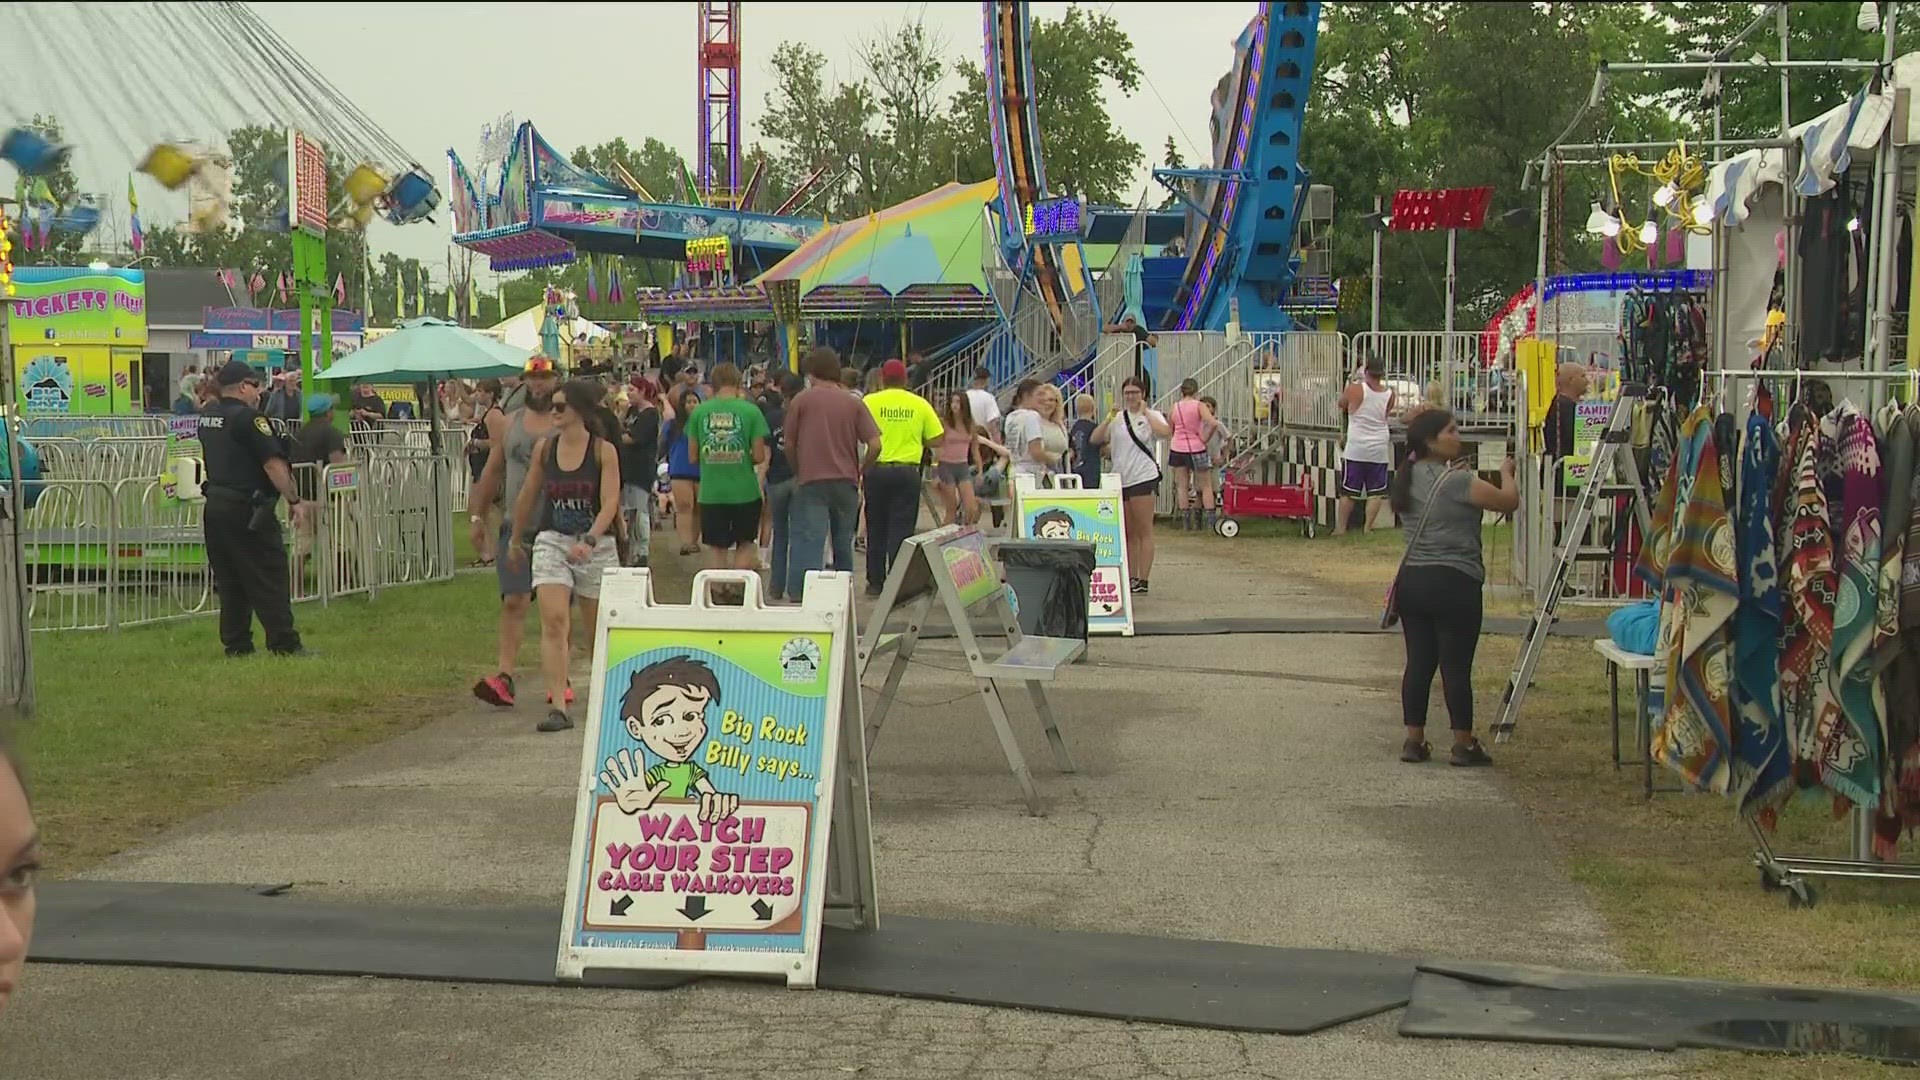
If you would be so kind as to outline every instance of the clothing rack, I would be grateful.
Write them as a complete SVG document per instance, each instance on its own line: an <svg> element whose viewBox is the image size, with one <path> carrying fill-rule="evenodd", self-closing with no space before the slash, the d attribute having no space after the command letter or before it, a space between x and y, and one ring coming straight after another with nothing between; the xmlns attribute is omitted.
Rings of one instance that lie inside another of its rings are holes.
<svg viewBox="0 0 1920 1080"><path fill-rule="evenodd" d="M1759 873L1762 889L1785 892L1790 907L1812 907L1818 896L1808 879L1822 877L1908 881L1920 881L1920 863L1881 861L1872 855L1873 829L1872 809L1855 805L1849 813L1849 858L1781 854L1775 850L1757 815L1742 816L1755 844L1752 860ZM1870 416L1884 403L1886 392L1904 390L1903 401L1910 405L1920 401L1920 371L1869 371L1836 369L1764 368L1719 368L1702 372L1703 384L1710 381L1715 393L1709 400L1718 412L1732 412L1738 422L1745 423L1751 395L1745 392L1729 398L1728 391L1744 380L1767 380L1777 387L1792 386L1791 392L1780 395L1777 418L1783 421L1807 382L1825 381L1833 391L1834 405L1848 398L1846 392L1832 384L1853 381L1866 382L1877 393L1863 411ZM1789 467L1783 458L1781 468Z"/></svg>

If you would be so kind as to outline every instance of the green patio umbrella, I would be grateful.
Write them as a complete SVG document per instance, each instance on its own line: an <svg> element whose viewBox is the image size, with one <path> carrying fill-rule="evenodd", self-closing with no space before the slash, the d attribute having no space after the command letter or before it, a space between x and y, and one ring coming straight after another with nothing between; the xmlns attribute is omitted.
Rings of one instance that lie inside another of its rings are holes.
<svg viewBox="0 0 1920 1080"><path fill-rule="evenodd" d="M431 317L405 321L392 333L348 355L314 377L321 380L356 380L398 376L411 376L432 380L448 378L483 378L519 374L530 353L483 334Z"/></svg>

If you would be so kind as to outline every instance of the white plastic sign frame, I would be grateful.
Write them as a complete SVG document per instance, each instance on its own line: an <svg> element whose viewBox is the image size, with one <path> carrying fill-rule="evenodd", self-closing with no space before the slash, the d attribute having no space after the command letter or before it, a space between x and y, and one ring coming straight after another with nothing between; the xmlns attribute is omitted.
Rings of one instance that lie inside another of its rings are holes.
<svg viewBox="0 0 1920 1080"><path fill-rule="evenodd" d="M577 981L591 968L780 976L792 987L815 986L841 755L842 711L848 695L854 632L851 576L810 573L800 607L765 607L758 575L740 571L703 571L696 576L689 606L656 603L647 569L607 570L602 589L556 974ZM744 605L715 605L710 594L717 583L745 586ZM856 889L871 872L871 855L853 868Z"/></svg>
<svg viewBox="0 0 1920 1080"><path fill-rule="evenodd" d="M1089 581L1088 633L1134 637L1136 629L1130 589L1122 489L1105 478L1098 488L1083 488L1078 476L1064 473L1053 477L1054 488L1039 487L1032 476L1017 476L1014 492L1013 534L1020 538L1077 539L1095 544L1095 567ZM1057 521L1041 520L1051 514Z"/></svg>

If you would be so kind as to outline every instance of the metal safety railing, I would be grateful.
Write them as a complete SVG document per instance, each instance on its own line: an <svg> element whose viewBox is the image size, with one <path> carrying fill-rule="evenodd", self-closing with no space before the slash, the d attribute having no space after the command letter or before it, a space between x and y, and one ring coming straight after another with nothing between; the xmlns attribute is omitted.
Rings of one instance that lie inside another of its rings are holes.
<svg viewBox="0 0 1920 1080"><path fill-rule="evenodd" d="M1353 369L1358 369L1372 356L1382 360L1386 381L1398 394L1401 413L1418 403L1449 409L1463 428L1500 427L1510 419L1514 405L1513 380L1507 370L1487 367L1480 360L1480 336L1477 332L1405 331L1401 332L1364 332L1354 336L1351 347Z"/></svg>
<svg viewBox="0 0 1920 1080"><path fill-rule="evenodd" d="M170 499L157 475L114 480L53 478L44 482L35 506L20 516L20 573L27 599L26 625L33 630L110 629L165 621L211 612L217 605L207 564L201 518L203 503ZM290 591L296 601L321 601L359 593L376 594L381 588L450 579L454 566L450 467L444 456L403 448L366 450L350 471L351 483L320 464L295 466L296 484L318 504L318 512L298 528L281 516L289 547Z"/></svg>

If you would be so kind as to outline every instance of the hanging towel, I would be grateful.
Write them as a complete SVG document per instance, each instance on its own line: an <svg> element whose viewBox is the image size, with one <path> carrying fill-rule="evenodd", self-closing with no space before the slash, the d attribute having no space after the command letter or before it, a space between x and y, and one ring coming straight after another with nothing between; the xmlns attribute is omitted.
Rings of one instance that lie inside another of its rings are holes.
<svg viewBox="0 0 1920 1080"><path fill-rule="evenodd" d="M1821 783L1834 793L1860 807L1871 808L1879 799L1882 752L1881 724L1873 708L1873 669L1868 660L1877 614L1876 596L1880 566L1882 482L1877 444L1869 421L1845 402L1836 411L1842 491L1831 665L1816 698L1815 734L1818 741L1816 765Z"/></svg>
<svg viewBox="0 0 1920 1080"><path fill-rule="evenodd" d="M1663 719L1652 740L1653 756L1696 788L1723 794L1729 791L1732 714L1732 620L1739 602L1734 527L1725 502L1724 468L1713 439L1714 416L1702 406L1690 414L1681 430L1680 487L1676 495L1676 516L1667 569L1667 582L1678 614L1673 618L1668 665L1669 680Z"/></svg>
<svg viewBox="0 0 1920 1080"><path fill-rule="evenodd" d="M1740 451L1735 540L1739 559L1739 604L1735 617L1735 700L1739 722L1735 735L1732 784L1741 814L1751 816L1782 805L1792 794L1792 772L1779 696L1781 597L1777 572L1770 485L1780 466L1780 449L1772 429L1759 407L1749 412Z"/></svg>

